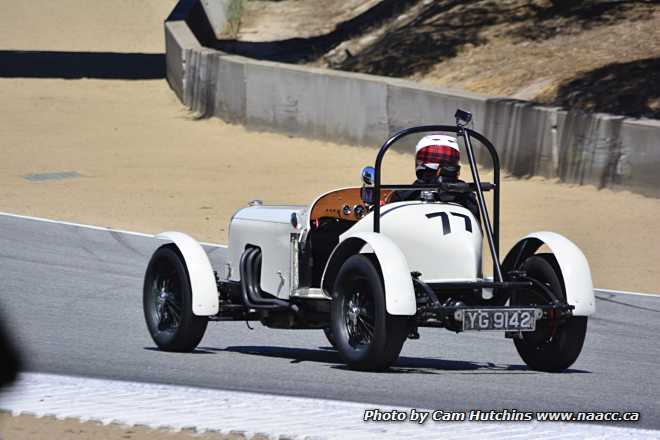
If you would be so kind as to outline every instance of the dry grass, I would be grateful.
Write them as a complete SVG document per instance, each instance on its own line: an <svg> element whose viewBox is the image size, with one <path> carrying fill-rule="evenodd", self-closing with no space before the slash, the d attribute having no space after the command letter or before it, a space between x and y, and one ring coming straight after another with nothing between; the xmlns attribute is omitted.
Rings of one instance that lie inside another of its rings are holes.
<svg viewBox="0 0 660 440"><path fill-rule="evenodd" d="M404 78L492 95L503 95L589 110L660 118L660 6L657 1L645 0L628 1L588 0L569 2L559 9L550 0L489 0L432 2L422 0L408 3L403 13L398 13L383 21L363 26L358 33L338 42L324 53L316 54L312 64L344 70ZM251 26L247 37L252 41L264 41L272 34L271 23L277 28L286 28L287 38L298 36L312 44L311 36L329 35L346 21L348 13L328 18L326 1L277 1L277 8L246 11L246 23L258 18L259 26ZM338 0L332 4L335 9L341 5L354 16L366 11L354 9L355 0ZM282 27L282 17L287 17L286 25Z"/></svg>
<svg viewBox="0 0 660 440"><path fill-rule="evenodd" d="M245 7L246 0L231 0L227 7L227 21L224 32L228 34L232 38L236 38L239 33L242 24Z"/></svg>
<svg viewBox="0 0 660 440"><path fill-rule="evenodd" d="M493 27L483 33L484 45L467 45L454 57L438 63L428 72L412 76L422 81L447 86L459 87L490 95L506 95L548 103L556 103L560 87L593 71L609 65L643 60L660 56L660 10L656 10L640 19L627 20L595 26L589 29L581 29L574 25L546 39L522 39L514 33L524 25L510 26L505 24ZM642 81L642 77L621 78L620 86ZM658 97L652 94L646 97L650 109ZM603 90L602 93L616 94L617 90ZM556 25L561 29L561 20ZM648 89L638 91L649 93Z"/></svg>

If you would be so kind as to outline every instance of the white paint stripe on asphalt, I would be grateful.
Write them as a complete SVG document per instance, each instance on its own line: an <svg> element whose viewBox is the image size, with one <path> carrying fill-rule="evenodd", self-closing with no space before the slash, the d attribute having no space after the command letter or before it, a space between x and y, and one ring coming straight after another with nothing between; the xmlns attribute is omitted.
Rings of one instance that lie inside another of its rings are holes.
<svg viewBox="0 0 660 440"><path fill-rule="evenodd" d="M198 388L65 376L37 373L23 373L15 387L0 393L0 408L17 415L23 413L39 416L72 417L84 420L95 420L105 424L113 422L132 426L138 424L156 428L182 429L191 427L200 432L217 431L226 434L233 432L244 432L248 438L257 433L267 434L271 438L288 437L341 439L404 438L408 440L433 438L454 439L564 438L635 439L657 439L660 432L612 426L545 422L492 423L488 422L438 422L428 421L422 425L411 422L388 423L362 422L364 410L371 409L410 411L410 408L382 406L378 405Z"/></svg>
<svg viewBox="0 0 660 440"><path fill-rule="evenodd" d="M152 234L144 233L91 225L70 222L43 218L16 214L3 212L0 212L0 216L5 216L9 217L29 220L76 227L102 231L119 233L150 238L156 237ZM652 297L660 297L660 293L648 293L625 291L621 291L606 289L595 288L596 293L597 292L630 295L647 296ZM201 242L202 245L212 247L226 247L226 245L205 242Z"/></svg>
<svg viewBox="0 0 660 440"><path fill-rule="evenodd" d="M0 216L4 216L8 217L28 220L62 225L95 230L103 231L150 238L154 238L155 235L146 233L117 229L106 227L83 224L64 221L28 216L4 212L0 212ZM217 243L200 242L200 244L211 247L226 247L226 245L216 244Z"/></svg>
<svg viewBox="0 0 660 440"><path fill-rule="evenodd" d="M625 295L629 295L642 296L660 298L660 293L646 293L627 291L621 291L606 289L598 288L594 288L594 290L597 294L597 292L613 294L621 295L621 294Z"/></svg>

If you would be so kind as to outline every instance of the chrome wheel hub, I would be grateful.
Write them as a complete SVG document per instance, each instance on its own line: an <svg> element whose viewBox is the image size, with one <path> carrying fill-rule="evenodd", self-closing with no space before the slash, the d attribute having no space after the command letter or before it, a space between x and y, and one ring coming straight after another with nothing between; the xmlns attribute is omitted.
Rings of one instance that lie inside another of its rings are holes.
<svg viewBox="0 0 660 440"><path fill-rule="evenodd" d="M357 323L358 317L360 314L360 307L351 299L348 304L348 313L349 321L354 330L357 326Z"/></svg>
<svg viewBox="0 0 660 440"><path fill-rule="evenodd" d="M180 301L171 280L162 278L156 280L154 284L154 302L157 322L159 330L163 331L167 330L171 330L179 326L181 315L181 306Z"/></svg>
<svg viewBox="0 0 660 440"><path fill-rule="evenodd" d="M160 290L157 301L160 306L164 305L167 301L169 297L169 293L165 291L164 287Z"/></svg>
<svg viewBox="0 0 660 440"><path fill-rule="evenodd" d="M351 346L356 347L371 343L373 336L374 328L373 315L369 310L371 303L369 296L360 291L356 291L350 295L344 306L345 314L344 319Z"/></svg>

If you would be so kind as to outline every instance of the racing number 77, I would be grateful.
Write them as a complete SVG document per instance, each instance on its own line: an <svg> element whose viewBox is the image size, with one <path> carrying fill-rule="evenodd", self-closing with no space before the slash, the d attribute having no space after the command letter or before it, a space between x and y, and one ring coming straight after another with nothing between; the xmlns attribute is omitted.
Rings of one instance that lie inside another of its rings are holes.
<svg viewBox="0 0 660 440"><path fill-rule="evenodd" d="M447 212L437 212L433 213L426 214L426 217L430 219L437 217L441 217L443 228L443 235L451 234L451 226L449 221L449 217ZM472 226L470 218L464 214L453 212L449 212L454 216L459 217L464 219L466 231L472 233Z"/></svg>

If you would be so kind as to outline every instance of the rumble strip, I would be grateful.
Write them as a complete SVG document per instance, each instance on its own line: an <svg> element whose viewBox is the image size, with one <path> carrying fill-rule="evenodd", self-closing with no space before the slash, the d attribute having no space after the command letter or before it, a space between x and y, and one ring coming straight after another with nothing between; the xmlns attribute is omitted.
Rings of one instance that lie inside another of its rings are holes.
<svg viewBox="0 0 660 440"><path fill-rule="evenodd" d="M10 411L15 415L23 413L39 416L72 417L85 421L94 420L105 424L114 423L174 429L193 428L199 432L210 431L242 433L248 438L257 433L265 434L272 438L330 438L343 439L404 438L408 440L433 438L454 439L557 438L566 439L597 438L601 439L644 438L658 438L660 432L598 425L539 422L496 423L482 422L436 422L429 420L422 424L414 421L394 422L363 422L369 411L412 413L412 409L317 399L281 396L167 385L96 379L36 373L24 373L12 389L0 393L0 409Z"/></svg>

